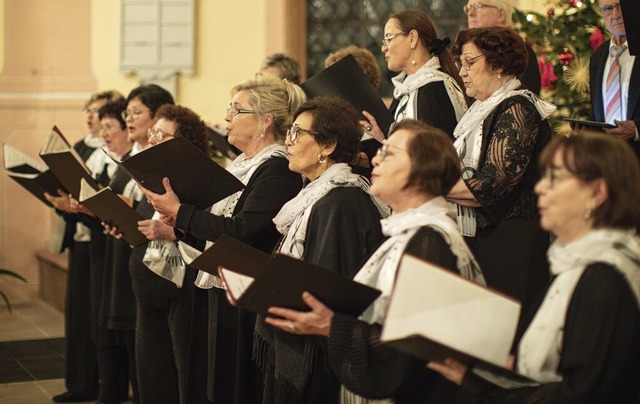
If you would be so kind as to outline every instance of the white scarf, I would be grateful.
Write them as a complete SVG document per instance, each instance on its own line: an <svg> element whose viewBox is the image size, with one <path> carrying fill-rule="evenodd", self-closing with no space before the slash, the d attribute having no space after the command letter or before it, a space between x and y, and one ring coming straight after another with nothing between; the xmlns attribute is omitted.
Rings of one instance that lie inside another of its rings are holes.
<svg viewBox="0 0 640 404"><path fill-rule="evenodd" d="M315 203L333 189L339 187L358 187L369 194L370 184L366 178L352 173L351 169L346 163L337 163L332 165L315 180L311 182L295 197L285 204L273 220L278 231L285 236L279 249L280 253L301 259L303 255L308 223L312 208ZM382 217L388 216L390 211L388 207L382 203L375 197L371 196Z"/></svg>
<svg viewBox="0 0 640 404"><path fill-rule="evenodd" d="M483 138L483 122L494 109L506 99L519 95L526 97L536 108L542 118L545 119L556 110L556 106L543 100L528 90L518 90L522 83L516 78L512 78L485 100L474 102L467 112L458 123L454 131L455 140L454 145L461 159L462 169L462 179L469 179L474 176L478 168ZM458 213L458 221L462 235L474 237L476 233L476 227L475 208L457 205Z"/></svg>
<svg viewBox="0 0 640 404"><path fill-rule="evenodd" d="M161 277L174 283L178 288L182 287L186 271L186 266L177 247L175 242L170 240L151 240L148 244L143 259L143 263L153 272ZM160 214L155 211L152 220L160 220Z"/></svg>
<svg viewBox="0 0 640 404"><path fill-rule="evenodd" d="M625 276L640 306L640 241L634 231L627 231L611 229L595 229L578 240L565 245L556 240L548 252L551 274L556 275L545 297L543 302L525 333L519 345L518 356L518 372L537 381L547 383L562 381L562 375L558 374L558 367L562 354L563 332L567 311L575 289L586 268L593 263L604 263L613 266Z"/></svg>
<svg viewBox="0 0 640 404"><path fill-rule="evenodd" d="M450 102L454 109L456 116L456 120L460 120L467 109L467 105L462 91L459 86L451 76L439 70L441 66L440 61L438 56L434 56L414 73L409 75L403 72L391 79L395 88L393 93L394 97L399 100L398 106L396 109L394 118L396 122L400 121L407 118L417 118L417 97L418 89L429 83L434 82L443 81L448 94Z"/></svg>
<svg viewBox="0 0 640 404"><path fill-rule="evenodd" d="M274 143L263 149L252 158L247 158L244 153L240 154L226 169L242 182L246 186L254 173L265 161L273 157L281 157L286 158L287 154L285 145ZM231 217L240 198L243 192L242 190L214 204L211 209L210 213L217 216ZM213 287L224 288L223 284L219 277L199 270L195 281L195 285L204 289L209 289ZM213 241L207 240L205 246L205 250L213 245ZM193 260L195 256L189 258ZM185 252L184 248L181 252Z"/></svg>
<svg viewBox="0 0 640 404"><path fill-rule="evenodd" d="M460 271L462 276L475 282L484 285L484 278L476 261L460 234L455 218L455 208L441 196L439 196L414 209L392 215L388 218L381 221L383 234L389 237L374 253L355 276L354 281L379 289L382 293L365 311L359 318L369 323L375 323L382 324L386 315L390 297L396 277L396 273L407 244L420 228L427 226L432 228L442 235L457 259L457 267Z"/></svg>

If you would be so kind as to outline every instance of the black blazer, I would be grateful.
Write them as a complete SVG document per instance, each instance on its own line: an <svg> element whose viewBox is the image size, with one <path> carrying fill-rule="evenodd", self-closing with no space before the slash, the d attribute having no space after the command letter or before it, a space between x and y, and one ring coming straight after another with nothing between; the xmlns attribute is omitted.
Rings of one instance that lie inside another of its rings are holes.
<svg viewBox="0 0 640 404"><path fill-rule="evenodd" d="M606 62L609 56L610 39L604 43L595 51L590 60L590 75L591 103L594 117L596 121L604 122L605 118L605 109L602 89L602 85L604 78L604 73ZM636 128L640 130L640 57L636 57L632 70L629 86L627 105L627 113L626 120L633 120L636 124ZM631 138L628 142L640 158L640 143Z"/></svg>

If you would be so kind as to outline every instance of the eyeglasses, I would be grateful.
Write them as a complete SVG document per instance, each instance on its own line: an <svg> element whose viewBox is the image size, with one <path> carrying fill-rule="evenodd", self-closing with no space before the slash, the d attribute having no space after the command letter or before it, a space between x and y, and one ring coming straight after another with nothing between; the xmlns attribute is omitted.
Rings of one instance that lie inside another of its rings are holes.
<svg viewBox="0 0 640 404"><path fill-rule="evenodd" d="M98 114L99 112L99 108L94 108L96 107L91 108L87 107L85 107L81 110L85 113L90 114Z"/></svg>
<svg viewBox="0 0 640 404"><path fill-rule="evenodd" d="M389 149L391 148L400 150L406 152L407 150L403 148L396 146L390 144L386 142L384 142L382 146L377 150L376 155L380 160L381 162L385 160L387 156L393 155L393 153L391 153Z"/></svg>
<svg viewBox="0 0 640 404"><path fill-rule="evenodd" d="M620 10L620 3L611 3L613 4L608 4L604 6L600 7L600 10L604 17L605 16L609 16L613 14L614 10Z"/></svg>
<svg viewBox="0 0 640 404"><path fill-rule="evenodd" d="M480 3L475 3L471 4L468 4L463 6L463 8L464 12L468 14L471 10L478 12L485 8L493 8L498 9L498 7L497 6Z"/></svg>
<svg viewBox="0 0 640 404"><path fill-rule="evenodd" d="M227 115L236 116L239 114L256 114L256 111L252 110L244 109L233 107L229 107L226 112L227 112Z"/></svg>
<svg viewBox="0 0 640 404"><path fill-rule="evenodd" d="M396 36L401 35L406 35L406 33L404 32L400 32L393 34L389 34L385 35L381 41L381 48L388 48L391 42Z"/></svg>
<svg viewBox="0 0 640 404"><path fill-rule="evenodd" d="M101 127L101 131L108 132L112 133L113 132L116 130L116 126L115 126L111 124L102 124Z"/></svg>
<svg viewBox="0 0 640 404"><path fill-rule="evenodd" d="M319 135L319 133L299 127L294 125L290 127L287 131L287 137L290 139L291 143L295 143L295 142L299 136L303 133L307 133L313 135Z"/></svg>
<svg viewBox="0 0 640 404"><path fill-rule="evenodd" d="M564 168L553 168L551 167L546 169L542 178L547 180L550 188L554 188L553 187L557 181L557 180L576 176Z"/></svg>
<svg viewBox="0 0 640 404"><path fill-rule="evenodd" d="M173 137L176 135L168 133L167 133L157 128L152 127L150 128L149 128L147 133L148 135L148 139L156 138L155 139L156 141L161 142L166 137Z"/></svg>
<svg viewBox="0 0 640 404"><path fill-rule="evenodd" d="M460 62L456 63L456 66L458 70L462 69L463 68L467 71L469 71L475 62L482 57L486 55L482 54L472 58L460 59Z"/></svg>
<svg viewBox="0 0 640 404"><path fill-rule="evenodd" d="M137 120L140 115L145 111L138 109L132 110L134 111L126 110L122 111L121 116L125 121L129 118L127 117L132 117L132 119Z"/></svg>

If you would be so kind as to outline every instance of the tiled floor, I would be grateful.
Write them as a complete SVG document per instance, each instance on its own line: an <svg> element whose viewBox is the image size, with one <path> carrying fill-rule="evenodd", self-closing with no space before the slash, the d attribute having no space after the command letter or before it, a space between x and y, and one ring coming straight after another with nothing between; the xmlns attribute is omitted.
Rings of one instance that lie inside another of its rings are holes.
<svg viewBox="0 0 640 404"><path fill-rule="evenodd" d="M12 314L4 307L0 307L0 342L50 339L64 337L63 315L44 303L38 301L22 305L14 305ZM0 404L29 404L52 403L51 397L65 391L64 378L0 384ZM50 342L55 346L60 344L60 340L54 340ZM4 344L13 347L21 344Z"/></svg>

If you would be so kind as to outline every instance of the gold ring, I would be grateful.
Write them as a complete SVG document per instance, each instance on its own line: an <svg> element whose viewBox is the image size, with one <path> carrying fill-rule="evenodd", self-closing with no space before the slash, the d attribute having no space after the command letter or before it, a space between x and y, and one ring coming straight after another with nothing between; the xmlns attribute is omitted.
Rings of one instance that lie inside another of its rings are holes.
<svg viewBox="0 0 640 404"><path fill-rule="evenodd" d="M296 334L297 333L297 329L294 323L292 322L289 326L289 330L292 334Z"/></svg>
<svg viewBox="0 0 640 404"><path fill-rule="evenodd" d="M365 130L369 132L372 130L372 126L369 125L365 127Z"/></svg>

